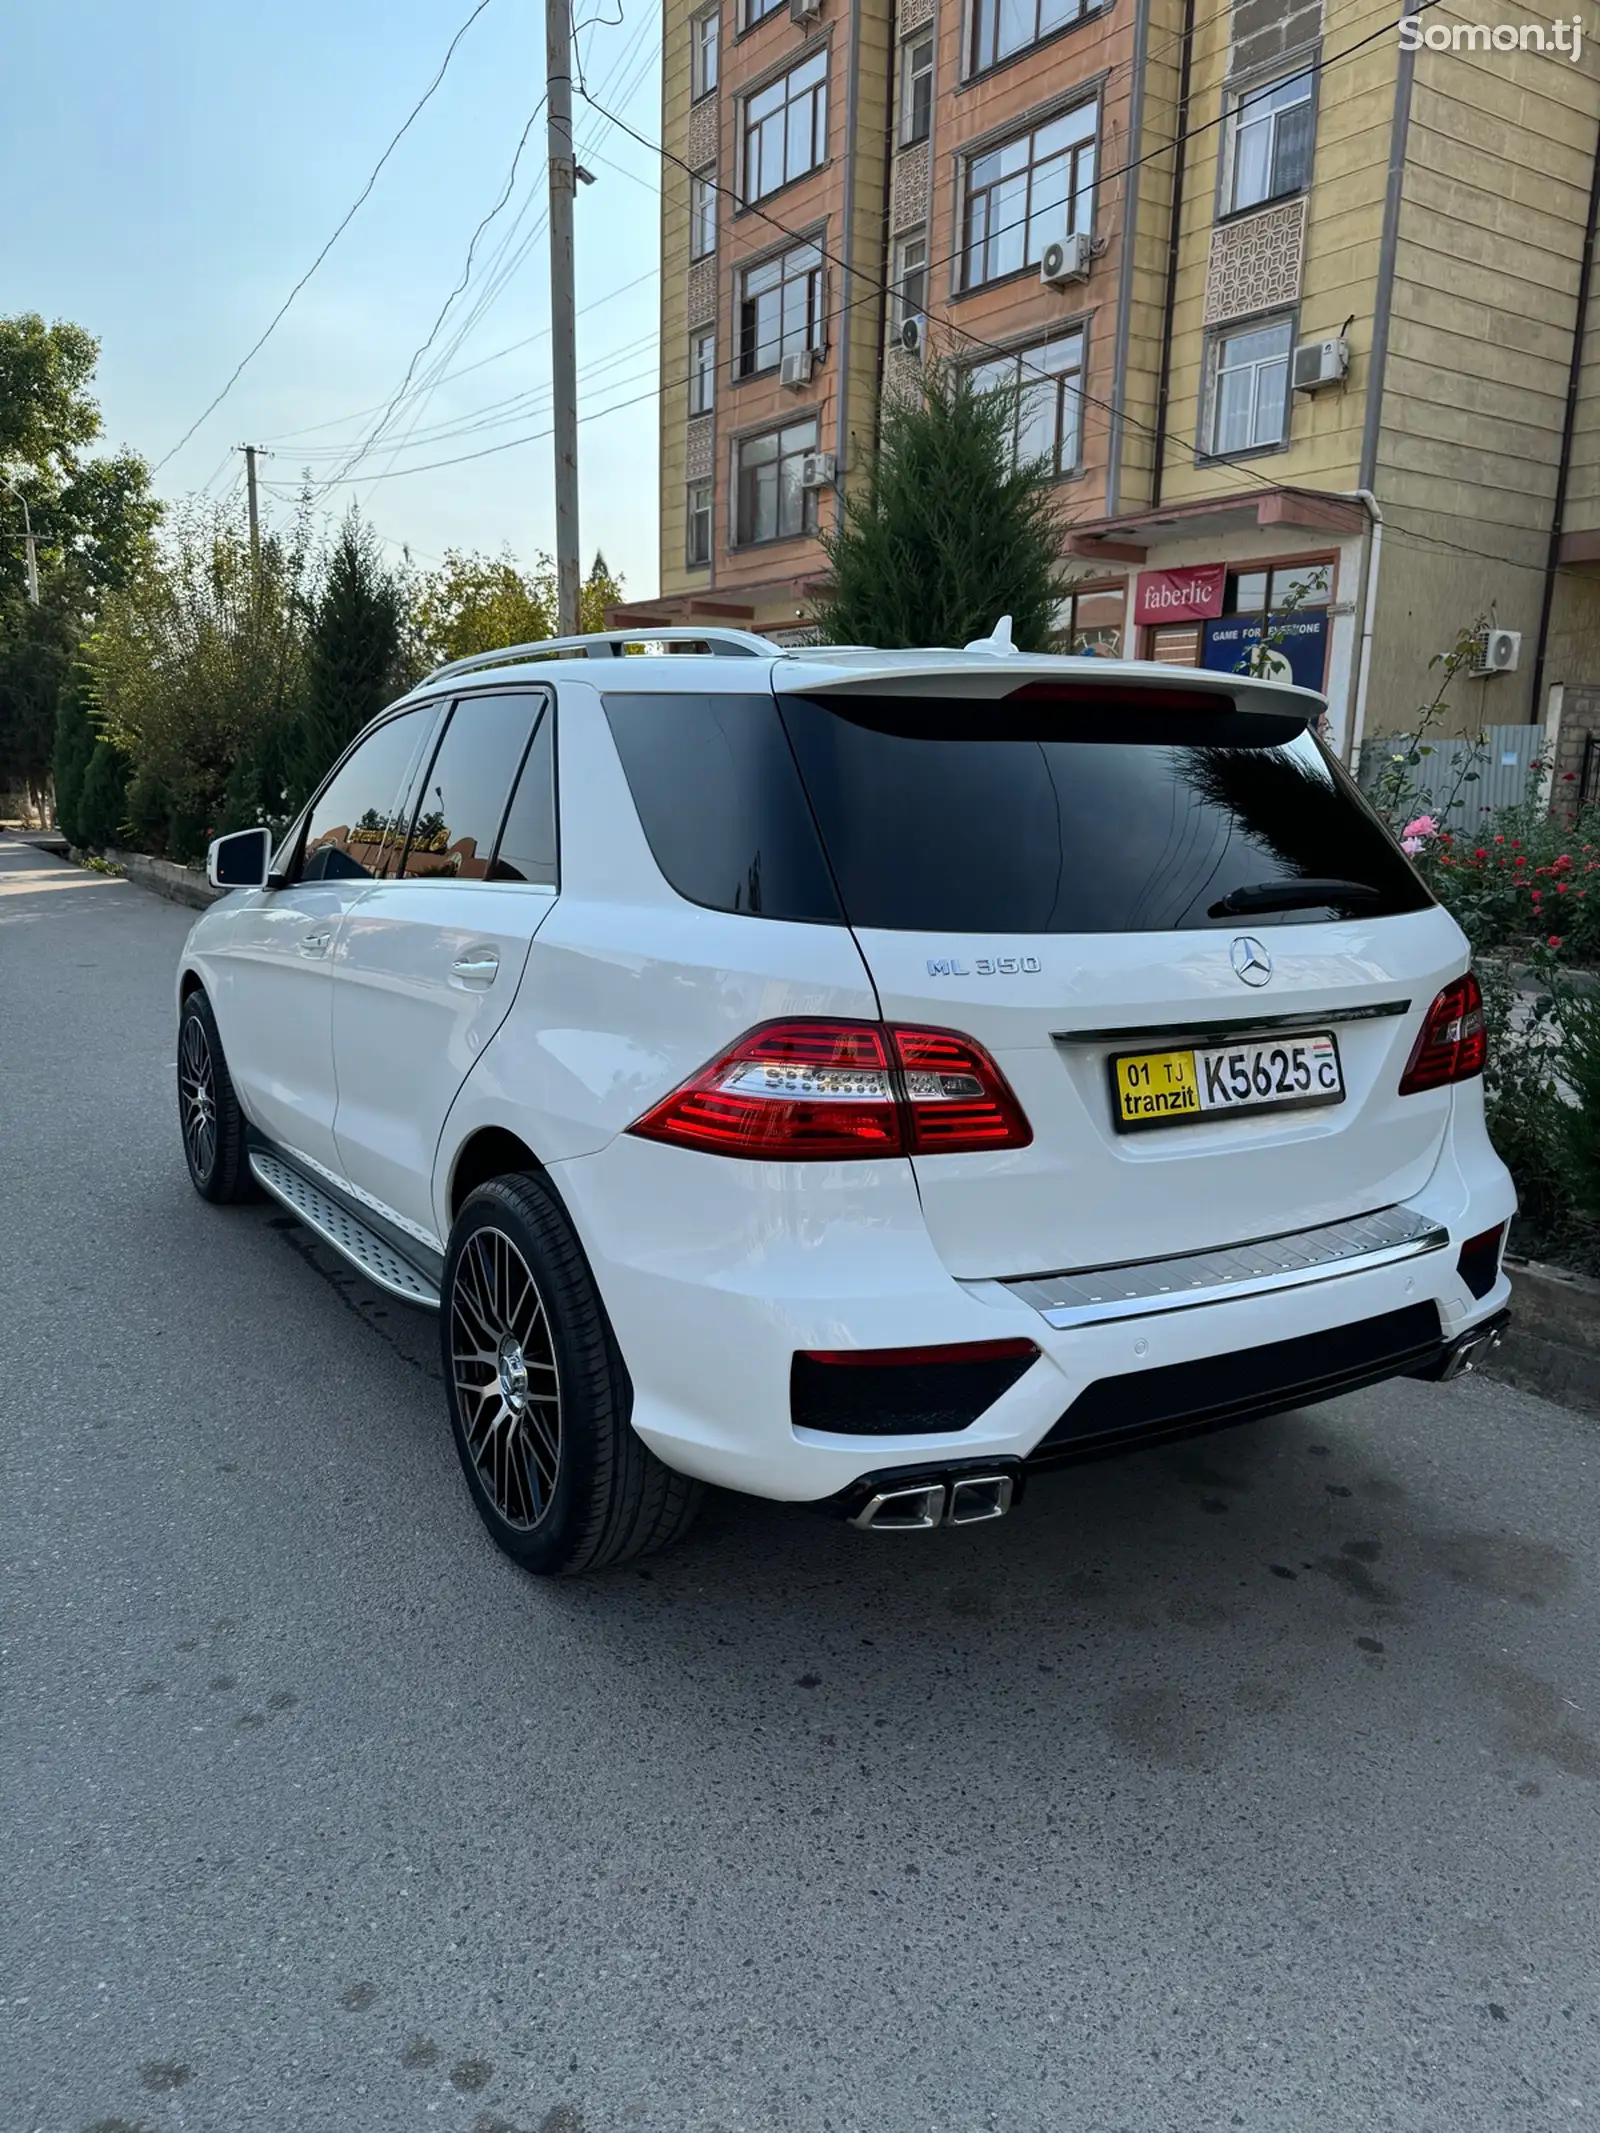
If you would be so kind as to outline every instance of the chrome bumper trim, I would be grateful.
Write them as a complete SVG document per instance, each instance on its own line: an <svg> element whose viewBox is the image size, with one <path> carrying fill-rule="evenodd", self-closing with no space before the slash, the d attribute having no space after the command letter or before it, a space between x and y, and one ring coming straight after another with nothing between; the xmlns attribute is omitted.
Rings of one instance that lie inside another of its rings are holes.
<svg viewBox="0 0 1600 2133"><path fill-rule="evenodd" d="M1252 1242L1168 1258L1010 1279L999 1284L1061 1329L1196 1307L1232 1297L1269 1293L1396 1262L1446 1248L1450 1241L1447 1229L1407 1209L1395 1208Z"/></svg>

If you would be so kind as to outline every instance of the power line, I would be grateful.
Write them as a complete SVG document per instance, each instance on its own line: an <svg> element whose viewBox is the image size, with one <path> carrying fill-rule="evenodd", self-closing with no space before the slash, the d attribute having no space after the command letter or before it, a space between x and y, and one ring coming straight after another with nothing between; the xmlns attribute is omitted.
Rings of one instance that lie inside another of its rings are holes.
<svg viewBox="0 0 1600 2133"><path fill-rule="evenodd" d="M255 343L241 359L220 391L152 470L159 472L224 400L249 363L262 348L327 255L371 193L384 166L442 82L458 45L491 0L479 0L456 32L432 81L387 145L367 179L365 185L304 274L300 277Z"/></svg>
<svg viewBox="0 0 1600 2133"><path fill-rule="evenodd" d="M354 464L370 450L381 436L410 385L418 363L431 346L452 306L464 292L470 280L479 240L510 199L528 138L546 100L541 95L522 128L502 190L492 206L480 220L471 236L459 278L440 308L426 337L410 358L402 382L367 439L357 446L350 463Z"/></svg>
<svg viewBox="0 0 1600 2133"><path fill-rule="evenodd" d="M418 417L447 372L445 366L491 307L543 233L546 217L541 215L515 250L516 234L536 197L536 186L490 261L480 293L455 331L442 359L416 388ZM470 283L477 240L510 198L526 138L546 99L541 97L520 139L507 182L498 201L474 232L461 278L440 311L427 339L411 360L405 378L368 437L348 456L339 473L352 473L384 437L397 408L407 396L419 357L431 345L452 305ZM605 84L620 83L619 98L625 105L637 86L638 70L626 81L620 80L650 26L646 16L605 72ZM416 431L415 417L406 438L399 440L402 447ZM610 19L599 15L590 17L587 26ZM620 4L615 26L620 26L624 18ZM647 66L652 55L646 48L642 61ZM393 471L395 457L391 455L387 471Z"/></svg>
<svg viewBox="0 0 1600 2133"><path fill-rule="evenodd" d="M528 335L454 371L444 373L434 384L441 385L466 376L530 345L546 336L550 329L545 326ZM276 445L284 445L296 439L363 419L378 412L386 403L378 402L366 408L277 435L271 440ZM643 273L579 308L579 316L600 308L655 277L659 271L659 265L653 265ZM343 447L319 448L335 452Z"/></svg>

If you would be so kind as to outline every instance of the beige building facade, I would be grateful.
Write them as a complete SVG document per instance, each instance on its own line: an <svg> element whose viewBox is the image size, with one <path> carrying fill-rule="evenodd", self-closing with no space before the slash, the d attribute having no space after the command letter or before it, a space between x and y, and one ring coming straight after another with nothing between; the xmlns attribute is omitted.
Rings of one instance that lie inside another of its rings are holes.
<svg viewBox="0 0 1600 2133"><path fill-rule="evenodd" d="M1074 585L1063 640L1141 658L1231 667L1268 628L1285 667L1329 696L1329 738L1352 757L1369 735L1403 732L1436 686L1429 660L1481 621L1498 631L1499 672L1455 684L1453 730L1545 723L1571 745L1600 694L1600 291L1592 271L1600 146L1600 50L1551 7L1456 0L1397 24L1394 0L973 0L668 0L665 40L660 598L624 611L636 619L724 618L779 636L804 633L826 532L869 460L883 394L915 389L923 362L946 359L1024 388L1016 449L1050 462Z"/></svg>

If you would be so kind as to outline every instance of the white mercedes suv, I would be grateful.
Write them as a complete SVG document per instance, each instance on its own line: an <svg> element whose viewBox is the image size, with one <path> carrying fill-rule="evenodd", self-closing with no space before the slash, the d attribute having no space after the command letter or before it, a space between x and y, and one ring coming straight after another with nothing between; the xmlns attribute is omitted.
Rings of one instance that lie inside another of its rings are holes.
<svg viewBox="0 0 1600 2133"><path fill-rule="evenodd" d="M518 647L441 669L365 729L275 852L266 829L218 839L208 869L226 894L193 927L177 978L182 1142L196 1189L222 1203L262 1187L383 1288L438 1313L450 1416L469 1489L498 1545L535 1573L615 1564L683 1531L705 1483L826 1508L877 1531L999 1518L1036 1469L1288 1409L1392 1376L1451 1377L1499 1335L1509 1291L1500 1260L1515 1195L1483 1125L1483 1011L1465 940L1312 731L1319 698L1237 675L1014 653L1005 630L966 651L793 650L732 631L649 632Z"/></svg>

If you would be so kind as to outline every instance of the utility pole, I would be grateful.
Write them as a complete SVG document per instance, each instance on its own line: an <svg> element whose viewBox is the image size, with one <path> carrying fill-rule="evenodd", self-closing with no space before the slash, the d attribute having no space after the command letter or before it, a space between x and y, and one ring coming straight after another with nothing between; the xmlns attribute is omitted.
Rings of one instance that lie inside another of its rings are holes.
<svg viewBox="0 0 1600 2133"><path fill-rule="evenodd" d="M272 456L264 448L253 444L246 443L236 447L245 454L246 464L248 515L250 544L253 570L259 574L260 554L258 487L257 462L258 456Z"/></svg>
<svg viewBox="0 0 1600 2133"><path fill-rule="evenodd" d="M574 271L574 204L578 178L572 133L570 0L546 0L547 130L556 550L559 634L575 635L579 628L579 556Z"/></svg>

